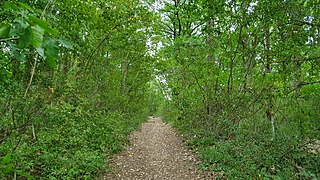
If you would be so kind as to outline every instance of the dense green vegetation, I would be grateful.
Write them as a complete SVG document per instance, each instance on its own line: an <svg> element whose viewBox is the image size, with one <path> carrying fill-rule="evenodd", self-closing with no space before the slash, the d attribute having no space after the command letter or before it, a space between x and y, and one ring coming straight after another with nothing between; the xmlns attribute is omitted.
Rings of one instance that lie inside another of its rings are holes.
<svg viewBox="0 0 320 180"><path fill-rule="evenodd" d="M82 1L66 0L50 1L1 1L0 22L0 123L0 179L11 179L15 176L23 176L49 179L91 179L106 170L106 163L110 155L118 152L127 141L127 136L144 121L149 113L149 93L152 68L153 58L148 55L146 42L152 30L146 25L152 25L153 15L136 1Z"/></svg>
<svg viewBox="0 0 320 180"><path fill-rule="evenodd" d="M134 130L152 113L156 112L185 135L191 148L199 152L202 163L200 168L223 178L252 179L315 179L320 177L319 161L320 133L320 3L316 0L284 1L249 1L229 0L225 1L187 0L160 1L154 0L43 0L39 1L17 0L2 0L0 6L0 179L26 178L31 179L94 179L108 169L106 165L110 156L120 151L127 142L127 136Z"/></svg>
<svg viewBox="0 0 320 180"><path fill-rule="evenodd" d="M160 113L177 128L188 137L188 142L191 147L200 152L202 162L201 169L213 171L221 177L243 179L315 179L320 177L319 143L320 133L320 43L320 12L319 1L271 1L267 0L249 1L183 1L175 0L165 4L161 12L166 17L162 19L163 33L167 35L165 46L159 54L159 76L163 79L161 84L170 100L164 100L164 105Z"/></svg>

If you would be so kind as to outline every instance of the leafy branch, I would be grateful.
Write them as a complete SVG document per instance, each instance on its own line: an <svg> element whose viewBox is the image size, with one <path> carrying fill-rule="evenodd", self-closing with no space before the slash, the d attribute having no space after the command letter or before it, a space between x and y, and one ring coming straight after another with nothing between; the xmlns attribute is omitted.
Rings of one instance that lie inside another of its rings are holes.
<svg viewBox="0 0 320 180"><path fill-rule="evenodd" d="M303 87L304 86L308 85L319 84L320 82L320 81L316 81L312 82L302 82L300 83L294 88L283 94L287 95Z"/></svg>

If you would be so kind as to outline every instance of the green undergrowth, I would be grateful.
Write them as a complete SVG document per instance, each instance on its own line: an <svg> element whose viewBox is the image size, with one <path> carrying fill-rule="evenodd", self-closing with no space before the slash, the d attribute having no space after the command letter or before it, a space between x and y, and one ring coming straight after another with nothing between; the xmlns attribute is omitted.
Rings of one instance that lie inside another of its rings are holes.
<svg viewBox="0 0 320 180"><path fill-rule="evenodd" d="M120 111L104 112L96 112L84 111L68 104L63 104L60 106L55 106L47 109L41 119L35 119L34 122L41 121L44 125L35 128L37 140L31 140L31 129L26 129L25 135L18 137L18 132L14 132L17 136L11 136L0 148L0 155L3 157L10 152L10 162L5 162L15 169L30 174L37 179L93 179L108 169L107 165L110 155L117 153L122 150L127 141L129 134L140 126L146 119L146 113L142 112L138 115L126 114ZM0 179L13 179L13 174L7 166L2 172L7 172L6 175L0 173ZM12 146L18 146L12 152Z"/></svg>
<svg viewBox="0 0 320 180"><path fill-rule="evenodd" d="M302 141L301 138L294 129L278 129L277 137L273 140L269 139L268 132L261 129L261 135L245 132L245 130L233 130L232 135L224 134L220 134L208 127L197 127L192 124L194 123L186 118L173 118L172 110L168 116L164 116L164 120L168 122L182 134L187 138L188 146L195 151L199 152L199 156L202 162L199 168L208 173L215 172L217 178L226 179L311 179L315 180L320 178L320 166L319 155L308 149L308 141ZM227 128L220 124L216 124L221 128ZM262 124L263 120L259 123Z"/></svg>

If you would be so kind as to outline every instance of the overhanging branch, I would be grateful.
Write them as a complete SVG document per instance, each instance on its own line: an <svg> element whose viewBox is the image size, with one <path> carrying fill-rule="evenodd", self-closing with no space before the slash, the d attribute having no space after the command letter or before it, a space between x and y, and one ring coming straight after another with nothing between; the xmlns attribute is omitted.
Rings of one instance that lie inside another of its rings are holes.
<svg viewBox="0 0 320 180"><path fill-rule="evenodd" d="M20 37L14 37L10 38L0 39L0 43L1 42L14 41L20 39Z"/></svg>
<svg viewBox="0 0 320 180"><path fill-rule="evenodd" d="M316 81L312 82L302 82L300 83L294 88L283 94L287 95L291 93L304 86L309 85L316 84L320 83L320 81Z"/></svg>

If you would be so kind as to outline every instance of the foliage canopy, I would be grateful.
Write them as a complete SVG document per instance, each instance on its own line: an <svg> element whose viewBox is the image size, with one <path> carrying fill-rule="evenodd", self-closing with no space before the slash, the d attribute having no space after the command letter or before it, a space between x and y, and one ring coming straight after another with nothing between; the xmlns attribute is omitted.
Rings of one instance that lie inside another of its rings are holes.
<svg viewBox="0 0 320 180"><path fill-rule="evenodd" d="M229 0L225 1L183 0L162 1L156 0L80 0L47 0L39 1L17 0L2 0L0 6L0 178L11 178L21 176L30 179L89 179L96 178L107 169L106 162L109 156L120 151L127 141L127 136L145 120L147 115L158 114L187 136L189 146L199 152L202 161L201 168L223 178L286 179L299 178L304 179L319 178L320 98L320 11L319 2L315 0L295 1L249 1Z"/></svg>

